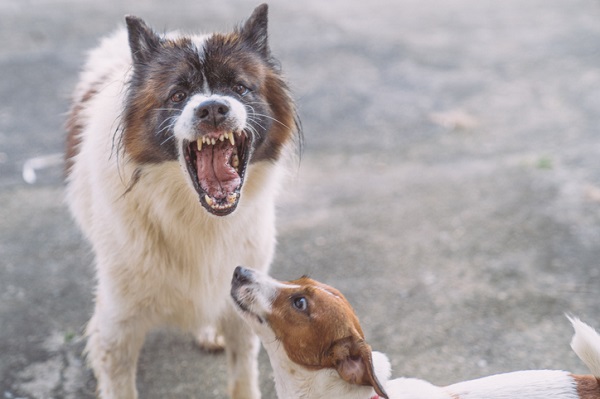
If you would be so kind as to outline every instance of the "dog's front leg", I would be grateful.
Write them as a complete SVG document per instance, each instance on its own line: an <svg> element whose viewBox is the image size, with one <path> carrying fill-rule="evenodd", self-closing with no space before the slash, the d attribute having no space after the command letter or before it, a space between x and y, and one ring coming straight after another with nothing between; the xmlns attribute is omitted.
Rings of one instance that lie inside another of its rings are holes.
<svg viewBox="0 0 600 399"><path fill-rule="evenodd" d="M135 379L138 359L140 350L143 344L147 328L135 318L121 319L116 315L108 314L97 302L95 311L86 329L87 341L86 350L88 362L93 370L97 380L97 392L100 399L138 399Z"/></svg>
<svg viewBox="0 0 600 399"><path fill-rule="evenodd" d="M257 358L260 347L260 343L257 337L251 330L247 324L238 316L231 305L227 310L226 314L221 320L222 329L225 340L225 350L227 358L229 376L228 385L229 394L232 399L259 399L261 396L258 381L258 363Z"/></svg>

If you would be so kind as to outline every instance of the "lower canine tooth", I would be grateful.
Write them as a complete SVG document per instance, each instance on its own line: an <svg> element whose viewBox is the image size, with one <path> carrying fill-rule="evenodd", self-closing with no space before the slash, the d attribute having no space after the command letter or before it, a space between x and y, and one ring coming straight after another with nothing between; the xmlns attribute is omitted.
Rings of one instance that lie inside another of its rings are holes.
<svg viewBox="0 0 600 399"><path fill-rule="evenodd" d="M235 202L237 198L237 194L236 193L232 193L227 196L227 202L230 204L236 203Z"/></svg>
<svg viewBox="0 0 600 399"><path fill-rule="evenodd" d="M232 163L231 163L234 168L237 168L239 165L239 157L236 155L235 154L232 158Z"/></svg>

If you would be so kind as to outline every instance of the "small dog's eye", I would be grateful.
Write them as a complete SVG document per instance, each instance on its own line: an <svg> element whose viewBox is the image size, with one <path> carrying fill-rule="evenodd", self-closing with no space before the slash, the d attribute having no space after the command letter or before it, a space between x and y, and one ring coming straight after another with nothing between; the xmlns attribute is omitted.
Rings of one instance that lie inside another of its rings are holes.
<svg viewBox="0 0 600 399"><path fill-rule="evenodd" d="M233 91L239 95L242 96L246 95L249 91L249 89L245 86L241 84L236 84L238 85L233 86Z"/></svg>
<svg viewBox="0 0 600 399"><path fill-rule="evenodd" d="M305 297L298 297L293 300L293 306L298 310L302 311L306 311L308 307L308 303Z"/></svg>
<svg viewBox="0 0 600 399"><path fill-rule="evenodd" d="M171 101L177 103L183 101L186 97L186 93L185 93L181 91L176 91L171 97Z"/></svg>

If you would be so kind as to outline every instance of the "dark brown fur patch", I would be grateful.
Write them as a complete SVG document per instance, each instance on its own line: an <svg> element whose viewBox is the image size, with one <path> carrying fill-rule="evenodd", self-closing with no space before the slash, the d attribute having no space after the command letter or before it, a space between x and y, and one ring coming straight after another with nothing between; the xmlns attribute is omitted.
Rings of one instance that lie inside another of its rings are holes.
<svg viewBox="0 0 600 399"><path fill-rule="evenodd" d="M80 145L82 141L81 134L85 126L85 122L81 114L91 99L97 95L99 88L107 78L102 78L93 83L80 99L75 100L70 109L65 126L67 133L65 155L65 174L67 177L70 173L74 163L74 157L78 154Z"/></svg>
<svg viewBox="0 0 600 399"><path fill-rule="evenodd" d="M580 399L600 399L600 383L599 379L594 376L590 375L572 375L577 385L577 392Z"/></svg>
<svg viewBox="0 0 600 399"><path fill-rule="evenodd" d="M168 104L169 93L183 81L188 85L197 85L201 84L198 71L200 67L198 57L190 47L190 41L185 39L174 41L163 41L160 48L153 53L150 61L143 63L134 63L134 71L132 79L129 83L127 105L124 113L122 146L129 159L139 164L156 163L177 159L177 150L175 146L175 141L170 125L173 117L183 108L183 104L178 106Z"/></svg>
<svg viewBox="0 0 600 399"><path fill-rule="evenodd" d="M249 117L249 123L255 130L261 133L254 143L255 151L251 162L266 160L277 160L284 145L295 138L301 143L301 135L299 122L294 104L288 87L278 71L277 62L270 56L265 59L248 45L241 34L235 32L228 35L214 35L206 41L206 60L204 65L208 82L212 90L218 93L230 94L230 87L239 82L243 83L252 89L248 99L239 99L242 103L251 102L251 107L246 106Z"/></svg>

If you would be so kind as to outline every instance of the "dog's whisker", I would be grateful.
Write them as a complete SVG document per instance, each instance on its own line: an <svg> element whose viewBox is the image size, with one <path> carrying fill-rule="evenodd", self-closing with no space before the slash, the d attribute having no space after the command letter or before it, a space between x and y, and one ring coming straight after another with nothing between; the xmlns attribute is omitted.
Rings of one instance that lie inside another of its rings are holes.
<svg viewBox="0 0 600 399"><path fill-rule="evenodd" d="M178 112L180 115L182 112L182 110L175 108L155 108L151 111L165 111Z"/></svg>
<svg viewBox="0 0 600 399"><path fill-rule="evenodd" d="M291 127L287 125L275 118L268 115L264 114L255 113L254 115L263 117L271 120L279 124L287 129L291 129Z"/></svg>
<svg viewBox="0 0 600 399"><path fill-rule="evenodd" d="M159 126L159 129L156 134L159 135L164 131L166 130L173 129L176 122L177 118L176 116L165 119ZM162 126L166 124L166 126L162 127Z"/></svg>
<svg viewBox="0 0 600 399"><path fill-rule="evenodd" d="M160 144L161 146L167 143L168 141L176 139L175 138L174 136L170 136L168 137L163 141Z"/></svg>

